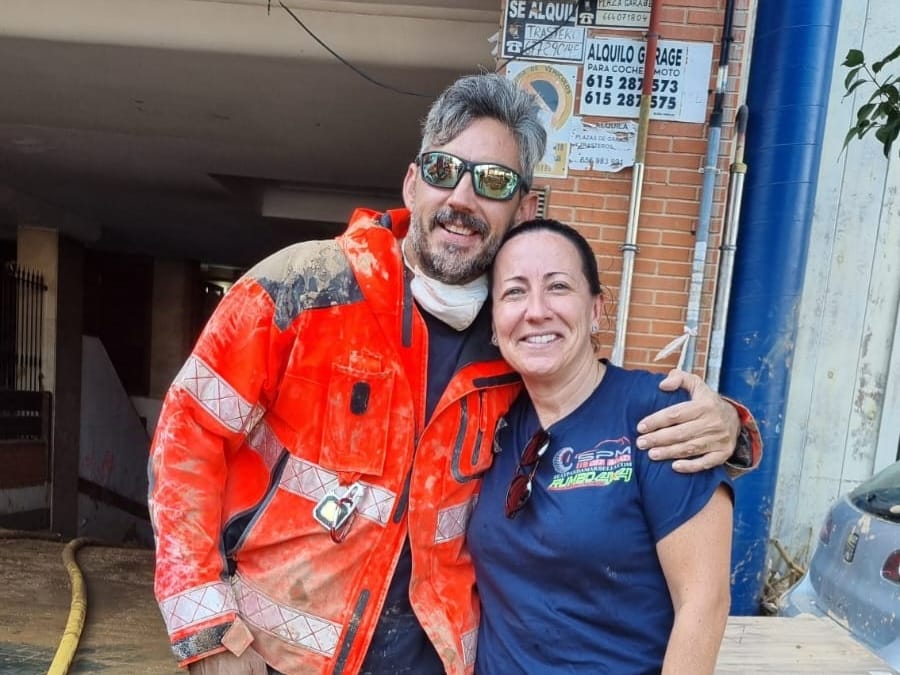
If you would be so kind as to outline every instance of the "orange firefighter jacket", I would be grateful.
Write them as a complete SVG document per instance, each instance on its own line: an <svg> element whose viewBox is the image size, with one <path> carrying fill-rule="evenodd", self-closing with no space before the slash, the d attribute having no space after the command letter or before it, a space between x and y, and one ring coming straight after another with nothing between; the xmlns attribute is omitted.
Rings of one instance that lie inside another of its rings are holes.
<svg viewBox="0 0 900 675"><path fill-rule="evenodd" d="M249 643L275 668L285 673L353 673L359 670L379 618L392 575L408 531L412 553L411 605L449 673L472 673L479 612L472 564L463 539L481 474L490 466L495 423L518 392L521 381L490 344L489 323L476 324L467 342L468 358L452 379L427 426L423 426L428 333L411 297L398 241L407 231L409 214L403 209L384 216L358 209L344 234L334 240L305 242L284 249L258 264L227 292L167 395L151 448L150 507L158 546L155 591L175 653L182 666L225 649L240 654ZM332 507L351 485L356 511L338 544L313 511Z"/></svg>

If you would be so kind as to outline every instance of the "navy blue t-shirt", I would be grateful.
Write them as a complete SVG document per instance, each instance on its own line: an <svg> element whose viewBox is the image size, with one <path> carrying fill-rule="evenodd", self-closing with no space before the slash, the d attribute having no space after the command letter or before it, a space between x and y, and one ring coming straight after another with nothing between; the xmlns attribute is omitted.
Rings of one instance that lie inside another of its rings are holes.
<svg viewBox="0 0 900 675"><path fill-rule="evenodd" d="M388 590L382 613L359 675L441 675L444 671L442 662L415 615L409 599L409 589L412 571L412 559L409 541L407 537ZM428 330L428 359L426 405L426 419L430 419L443 393L460 364L466 332L459 332L423 310L421 312Z"/></svg>
<svg viewBox="0 0 900 675"><path fill-rule="evenodd" d="M671 599L655 549L656 543L701 510L720 484L731 484L723 468L694 474L677 474L668 462L655 462L634 447L637 421L649 414L687 398L683 392L666 393L657 389L661 376L642 371L626 371L609 364L599 387L580 407L550 427L550 445L539 464L530 500L513 520L505 517L505 497L523 448L541 424L525 393L514 403L496 440L494 462L483 481L481 493L468 528L467 541L475 566L482 616L478 637L476 672L480 675L575 673L635 675L660 671L674 616Z"/></svg>

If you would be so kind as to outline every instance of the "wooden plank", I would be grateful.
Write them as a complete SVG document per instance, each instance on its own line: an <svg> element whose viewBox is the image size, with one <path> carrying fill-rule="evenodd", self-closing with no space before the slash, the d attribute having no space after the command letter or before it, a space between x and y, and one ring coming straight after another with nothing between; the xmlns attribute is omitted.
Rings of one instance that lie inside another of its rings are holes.
<svg viewBox="0 0 900 675"><path fill-rule="evenodd" d="M716 668L716 675L740 673L765 673L769 675L785 675L799 673L818 673L822 675L854 675L897 674L887 664L854 640L831 619L802 615L794 618L776 617L730 617Z"/></svg>

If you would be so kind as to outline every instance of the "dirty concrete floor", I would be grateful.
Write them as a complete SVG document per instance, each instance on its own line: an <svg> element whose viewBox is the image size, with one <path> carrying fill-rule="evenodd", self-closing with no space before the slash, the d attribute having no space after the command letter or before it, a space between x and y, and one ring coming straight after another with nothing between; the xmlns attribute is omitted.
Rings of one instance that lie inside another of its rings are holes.
<svg viewBox="0 0 900 675"><path fill-rule="evenodd" d="M178 669L169 648L164 625L153 595L152 586L153 554L151 550L87 546L78 550L77 557L87 588L87 611L85 625L76 655L68 672L72 675L80 673L102 673L108 675L172 675L185 672ZM69 578L62 560L63 543L22 539L0 539L0 675L44 675L53 659L67 621L71 598Z"/></svg>

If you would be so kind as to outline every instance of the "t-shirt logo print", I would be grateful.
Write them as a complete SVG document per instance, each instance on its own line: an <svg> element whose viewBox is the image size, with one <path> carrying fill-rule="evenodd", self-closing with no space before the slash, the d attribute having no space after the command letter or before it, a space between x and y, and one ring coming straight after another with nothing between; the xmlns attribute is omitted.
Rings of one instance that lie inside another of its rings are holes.
<svg viewBox="0 0 900 675"><path fill-rule="evenodd" d="M633 472L631 439L624 436L619 438L600 441L589 449L577 451L570 447L560 449L553 455L552 460L555 476L548 486L548 490L555 491L594 487L605 487L618 482L630 482Z"/></svg>

